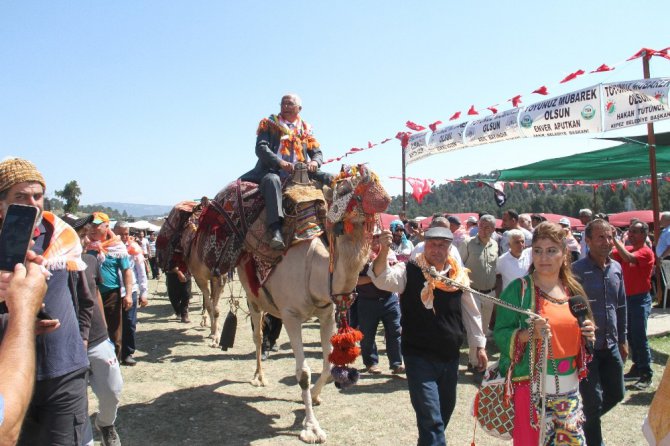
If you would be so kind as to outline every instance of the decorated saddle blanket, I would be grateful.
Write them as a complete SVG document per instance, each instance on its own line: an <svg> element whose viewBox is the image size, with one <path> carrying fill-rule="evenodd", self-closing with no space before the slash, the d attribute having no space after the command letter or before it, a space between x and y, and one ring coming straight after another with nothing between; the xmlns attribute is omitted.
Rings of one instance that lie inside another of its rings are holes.
<svg viewBox="0 0 670 446"><path fill-rule="evenodd" d="M186 228L198 205L197 201L182 201L173 207L160 230L156 240L156 250L157 262L160 268L165 271L169 270L169 263L173 256L176 248L183 253L182 238Z"/></svg>
<svg viewBox="0 0 670 446"><path fill-rule="evenodd" d="M218 193L203 210L198 222L196 250L199 257L215 275L224 274L235 268L241 254L244 243L245 235L264 207L263 199L257 184L243 181L238 179L227 186Z"/></svg>

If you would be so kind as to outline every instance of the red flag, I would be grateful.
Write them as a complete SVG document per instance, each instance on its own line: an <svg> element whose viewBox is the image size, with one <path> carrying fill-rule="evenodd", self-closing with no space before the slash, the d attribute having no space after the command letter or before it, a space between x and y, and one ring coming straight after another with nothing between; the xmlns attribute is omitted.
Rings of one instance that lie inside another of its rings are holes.
<svg viewBox="0 0 670 446"><path fill-rule="evenodd" d="M617 187L616 183L610 183L610 190L611 188L612 192L616 192L617 188Z"/></svg>
<svg viewBox="0 0 670 446"><path fill-rule="evenodd" d="M557 190L558 189L558 185L556 183L552 183L552 186L553 190Z"/></svg>
<svg viewBox="0 0 670 446"><path fill-rule="evenodd" d="M364 150L365 149L361 148L354 147L350 149L349 153L354 153L359 152Z"/></svg>
<svg viewBox="0 0 670 446"><path fill-rule="evenodd" d="M538 186L541 191L544 191L545 190L545 186L544 183L539 183Z"/></svg>
<svg viewBox="0 0 670 446"><path fill-rule="evenodd" d="M598 184L594 184L592 185L594 190L597 191L600 185Z"/></svg>
<svg viewBox="0 0 670 446"><path fill-rule="evenodd" d="M479 114L475 109L474 105L471 105L470 109L468 111L468 115L477 115Z"/></svg>
<svg viewBox="0 0 670 446"><path fill-rule="evenodd" d="M668 47L658 51L653 55L663 57L670 60L670 56L669 51L670 53L670 47Z"/></svg>
<svg viewBox="0 0 670 446"><path fill-rule="evenodd" d="M622 183L622 188L623 190L627 190L628 188L628 181L626 180L625 179Z"/></svg>
<svg viewBox="0 0 670 446"><path fill-rule="evenodd" d="M641 180L636 180L635 182L637 186L640 186L641 184Z"/></svg>
<svg viewBox="0 0 670 446"><path fill-rule="evenodd" d="M629 58L628 57L627 61L633 60L639 58L644 54L644 55L646 59L650 59L652 55L653 55L657 52L655 50L648 48L641 48L639 51Z"/></svg>
<svg viewBox="0 0 670 446"><path fill-rule="evenodd" d="M416 200L421 205L423 199L427 194L431 192L430 187L427 180L423 180L416 178L407 178L406 180L411 186L413 191L412 195Z"/></svg>
<svg viewBox="0 0 670 446"><path fill-rule="evenodd" d="M508 102L512 102L513 107L518 107L519 104L522 103L521 99L521 95L517 95L513 97L509 99L508 98Z"/></svg>
<svg viewBox="0 0 670 446"><path fill-rule="evenodd" d="M528 188L528 182L524 182L523 184L523 188L526 189Z"/></svg>
<svg viewBox="0 0 670 446"><path fill-rule="evenodd" d="M608 65L604 64L601 65L593 71L589 72L591 73L602 72L610 71L616 69L613 67L609 67Z"/></svg>
<svg viewBox="0 0 670 446"><path fill-rule="evenodd" d="M379 143L381 144L384 144L388 142L389 140L390 142L392 138L387 138L383 140Z"/></svg>
<svg viewBox="0 0 670 446"><path fill-rule="evenodd" d="M489 109L493 114L497 114L498 110L496 107L499 105L497 104L487 107L488 111Z"/></svg>
<svg viewBox="0 0 670 446"><path fill-rule="evenodd" d="M374 144L370 141L368 141L368 149L369 149L377 145L375 142Z"/></svg>
<svg viewBox="0 0 670 446"><path fill-rule="evenodd" d="M549 94L546 86L542 86L534 91L531 93L543 95L547 95Z"/></svg>
<svg viewBox="0 0 670 446"><path fill-rule="evenodd" d="M411 121L407 121L406 124L406 126L410 129L418 132L426 129L425 127L415 123Z"/></svg>
<svg viewBox="0 0 670 446"><path fill-rule="evenodd" d="M410 134L409 132L398 132L395 138L400 140L402 149L405 149L408 143Z"/></svg>
<svg viewBox="0 0 670 446"><path fill-rule="evenodd" d="M579 76L585 74L585 72L581 69L571 73L563 79L560 83L565 83L569 81L573 80Z"/></svg>
<svg viewBox="0 0 670 446"><path fill-rule="evenodd" d="M514 182L509 182L510 189L514 189L513 188L515 184Z"/></svg>
<svg viewBox="0 0 670 446"><path fill-rule="evenodd" d="M652 183L651 179L646 179L645 182L645 184L650 184Z"/></svg>
<svg viewBox="0 0 670 446"><path fill-rule="evenodd" d="M451 116L449 120L451 121L454 120L459 119L461 112L459 111L457 112L456 112Z"/></svg>
<svg viewBox="0 0 670 446"><path fill-rule="evenodd" d="M468 184L469 182L469 180L467 179L463 179L461 180L463 184Z"/></svg>
<svg viewBox="0 0 670 446"><path fill-rule="evenodd" d="M438 125L442 124L442 121L438 120L439 121L436 121L431 124L429 124L429 128L434 132L435 132Z"/></svg>

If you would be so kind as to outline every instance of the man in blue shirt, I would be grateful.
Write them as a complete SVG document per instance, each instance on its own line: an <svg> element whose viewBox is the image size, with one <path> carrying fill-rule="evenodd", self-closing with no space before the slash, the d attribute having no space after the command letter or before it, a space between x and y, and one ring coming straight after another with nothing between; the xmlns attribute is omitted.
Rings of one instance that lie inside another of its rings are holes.
<svg viewBox="0 0 670 446"><path fill-rule="evenodd" d="M588 446L603 446L601 426L601 417L622 400L625 393L623 371L624 363L628 355L628 347L626 343L627 317L626 299L622 269L619 263L609 258L613 245L613 229L607 221L597 219L588 223L585 229L585 240L589 249L587 256L573 263L572 268L573 272L582 285L588 297L596 326L596 338L592 360L588 366L588 377L580 382L580 392L582 396L585 417L584 430Z"/></svg>
<svg viewBox="0 0 670 446"><path fill-rule="evenodd" d="M82 300L93 302L86 282L81 273L87 267L81 259L81 246L75 231L53 214L44 211L45 180L41 174L31 162L17 158L11 158L0 163L0 211L3 218L10 204L21 204L38 207L39 214L34 233L32 250L44 258L43 264L51 273L44 301L46 312L55 320L60 321L60 328L50 333L36 336L36 383L28 414L22 430L20 444L30 445L55 444L74 444L82 440L85 420L88 415L87 384L86 376L89 364L80 326L90 326L90 316L92 312L82 311L79 320L75 306Z"/></svg>

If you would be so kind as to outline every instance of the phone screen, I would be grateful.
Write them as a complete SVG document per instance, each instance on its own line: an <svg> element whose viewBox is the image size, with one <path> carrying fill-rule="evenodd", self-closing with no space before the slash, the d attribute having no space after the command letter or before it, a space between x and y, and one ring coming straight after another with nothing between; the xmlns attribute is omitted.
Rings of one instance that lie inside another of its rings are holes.
<svg viewBox="0 0 670 446"><path fill-rule="evenodd" d="M33 206L29 206L12 204L8 208L7 212L3 221L2 228L0 232L0 270L9 271L13 271L16 264L24 262L27 250L34 231L34 227L38 212L37 208Z"/></svg>

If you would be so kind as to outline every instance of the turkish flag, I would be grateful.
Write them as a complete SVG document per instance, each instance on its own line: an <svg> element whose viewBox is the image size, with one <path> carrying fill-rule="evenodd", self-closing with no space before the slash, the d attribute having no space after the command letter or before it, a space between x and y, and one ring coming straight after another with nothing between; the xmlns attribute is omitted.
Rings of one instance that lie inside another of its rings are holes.
<svg viewBox="0 0 670 446"><path fill-rule="evenodd" d="M543 95L547 95L549 94L546 86L543 86L533 91L532 93L537 94Z"/></svg>
<svg viewBox="0 0 670 446"><path fill-rule="evenodd" d="M584 70L581 70L581 69L571 73L563 79L560 83L565 83L569 81L573 80L579 76L585 74Z"/></svg>
<svg viewBox="0 0 670 446"><path fill-rule="evenodd" d="M512 102L513 107L518 107L519 104L522 103L521 99L521 95L517 95L512 98L508 99L509 102Z"/></svg>
<svg viewBox="0 0 670 446"><path fill-rule="evenodd" d="M459 111L457 112L456 112L450 117L450 121L453 120L459 119L461 114L461 112Z"/></svg>
<svg viewBox="0 0 670 446"><path fill-rule="evenodd" d="M438 125L442 124L442 121L438 120L439 121L436 121L431 124L429 124L429 128L434 132L435 132Z"/></svg>
<svg viewBox="0 0 670 446"><path fill-rule="evenodd" d="M650 59L656 52L657 51L649 48L641 48L639 51L629 58L628 57L627 61L633 60L639 58L644 54L646 59Z"/></svg>
<svg viewBox="0 0 670 446"><path fill-rule="evenodd" d="M496 105L493 105L486 108L491 111L493 114L497 114L498 110L497 108L496 108L498 104L494 104Z"/></svg>
<svg viewBox="0 0 670 446"><path fill-rule="evenodd" d="M418 132L426 129L425 127L415 123L411 121L407 121L406 124L406 126L410 129Z"/></svg>
<svg viewBox="0 0 670 446"><path fill-rule="evenodd" d="M468 111L468 115L477 115L479 114L475 109L474 105L471 105L470 109Z"/></svg>
<svg viewBox="0 0 670 446"><path fill-rule="evenodd" d="M603 64L601 65L593 71L589 72L591 73L602 72L611 71L616 69L605 64Z"/></svg>

